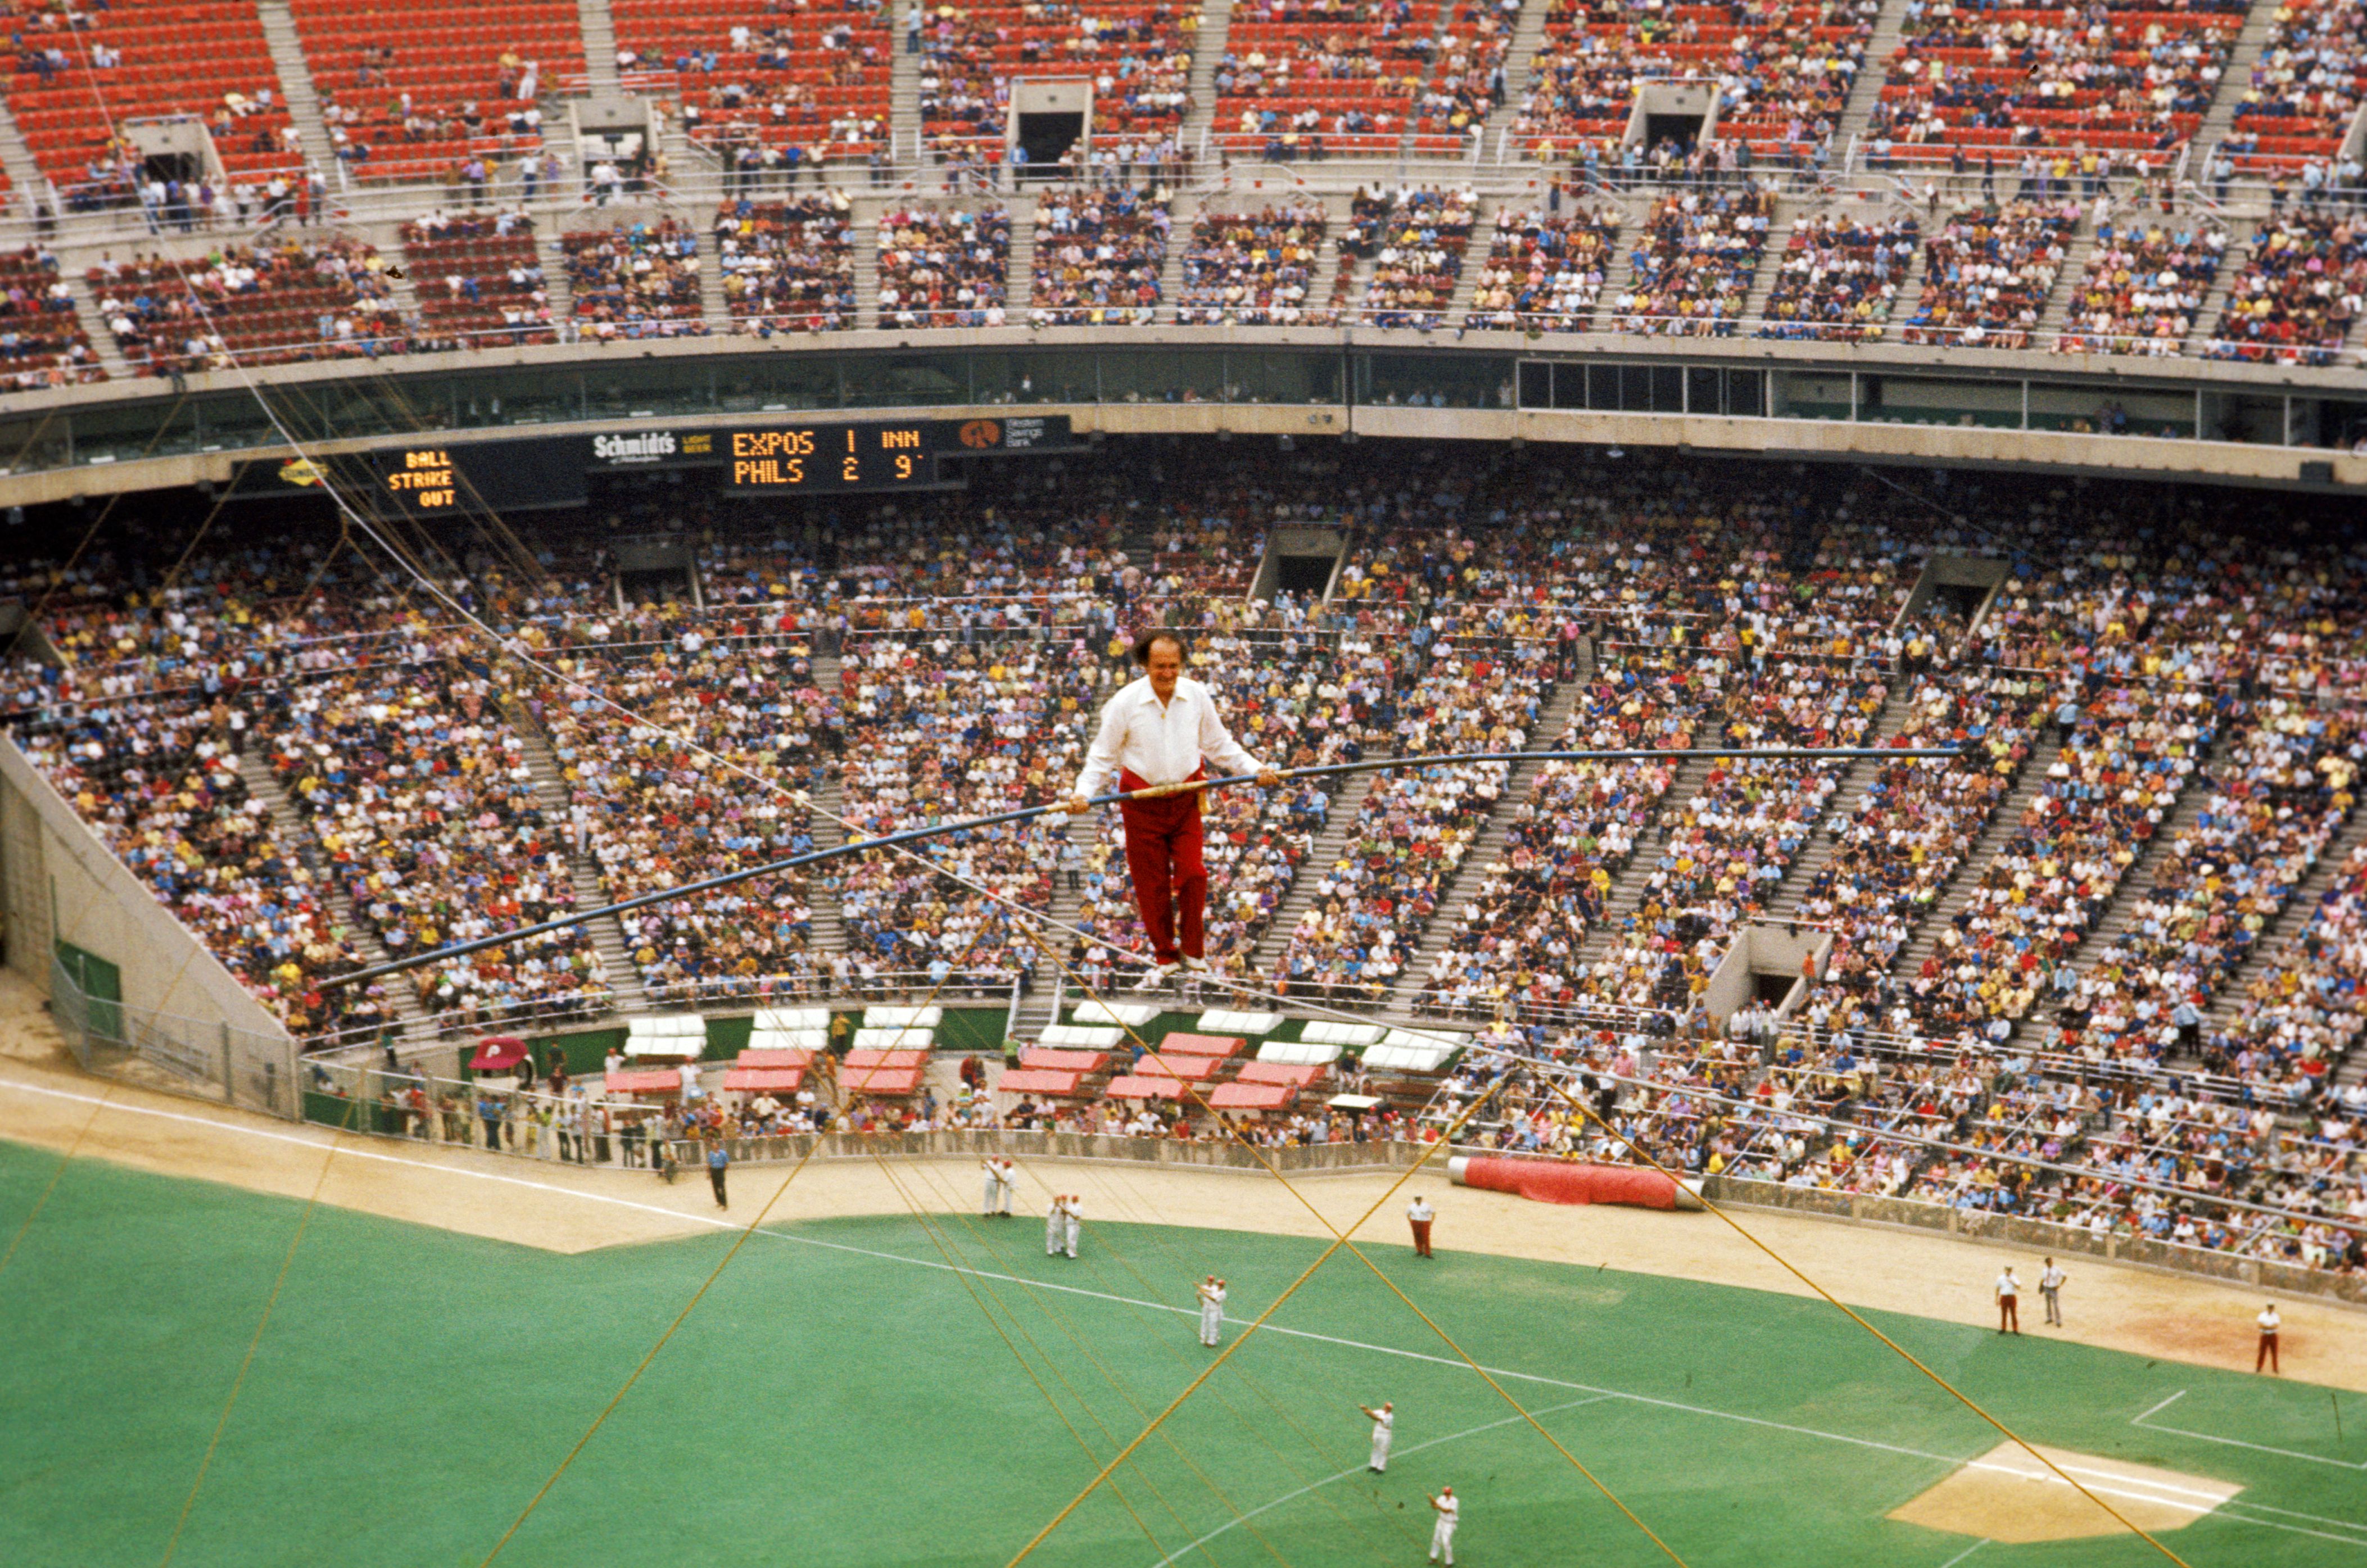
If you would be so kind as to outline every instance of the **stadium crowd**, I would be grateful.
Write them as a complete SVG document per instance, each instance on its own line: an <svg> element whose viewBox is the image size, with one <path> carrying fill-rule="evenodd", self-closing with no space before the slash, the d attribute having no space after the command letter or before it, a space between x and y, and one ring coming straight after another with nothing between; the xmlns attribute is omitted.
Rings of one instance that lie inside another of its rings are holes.
<svg viewBox="0 0 2367 1568"><path fill-rule="evenodd" d="M2351 842L2367 635L2345 611L2367 570L2360 543L2303 505L2275 538L2229 522L2198 491L1974 477L1943 513L1864 479L1603 457L1460 468L1408 452L1194 454L1143 446L1068 476L998 468L974 489L757 520L638 478L603 491L596 513L535 525L531 556L472 558L458 589L544 668L525 667L319 542L235 521L190 551L187 527L111 521L80 559L18 570L49 650L10 667L20 745L165 905L301 1036L387 1026L395 1004L318 988L360 961L346 918L391 951L764 860L814 844L836 815L858 836L1060 797L1094 706L1128 671L1123 633L1149 619L1186 626L1244 740L1274 761L1525 747L1532 737L1642 746L1964 742L1958 761L1553 764L1520 780L1501 764L1431 763L1331 794L1301 784L1217 803L1212 955L1287 998L1421 1007L1612 1077L1614 1123L1694 1170L1989 1210L2328 1268L2357 1266L2361 861ZM1087 932L1133 942L1114 823L973 833L916 863L877 851L825 874L634 912L620 929L631 974L603 975L588 938L429 971L423 1010L452 1027L602 1006L605 989L665 1005L1038 990L1048 980L1018 918L947 871L1036 910L1072 898ZM1795 1008L1709 1015L1707 977L1751 919L1830 934ZM628 603L610 542L672 508L696 538L703 592ZM1354 529L1328 598L1248 595L1274 526ZM1506 1146L1597 1152L1600 1134L1531 1104L1482 1133ZM1988 554L1995 587L1902 613L1927 558ZM242 746L296 807L275 821L237 766ZM1085 942L1066 959L1098 989L1126 976ZM2273 1202L2294 1217L2261 1224L2212 1199ZM166 586L134 570L166 551L188 558Z"/></svg>

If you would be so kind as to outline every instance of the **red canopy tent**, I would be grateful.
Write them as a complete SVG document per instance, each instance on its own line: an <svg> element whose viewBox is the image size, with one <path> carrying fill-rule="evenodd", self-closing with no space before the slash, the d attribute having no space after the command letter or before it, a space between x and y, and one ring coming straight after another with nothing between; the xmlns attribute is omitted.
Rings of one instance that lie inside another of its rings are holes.
<svg viewBox="0 0 2367 1568"><path fill-rule="evenodd" d="M511 1036L489 1036L481 1040L469 1063L471 1071L492 1073L505 1072L526 1059L529 1053L525 1040Z"/></svg>
<svg viewBox="0 0 2367 1568"><path fill-rule="evenodd" d="M735 1066L746 1068L810 1068L817 1054L810 1050L781 1048L742 1049L735 1059Z"/></svg>
<svg viewBox="0 0 2367 1568"><path fill-rule="evenodd" d="M1078 1085L1082 1074L1077 1072L1023 1068L1004 1072L997 1086L999 1092L1046 1095L1055 1097L1073 1097L1079 1093Z"/></svg>
<svg viewBox="0 0 2367 1568"><path fill-rule="evenodd" d="M906 1097L919 1092L924 1073L923 1066L852 1066L841 1075L841 1085L846 1094L889 1098ZM850 1058L861 1055L914 1055L925 1056L925 1053L850 1053Z"/></svg>
<svg viewBox="0 0 2367 1568"><path fill-rule="evenodd" d="M679 1093L681 1085L680 1074L673 1070L624 1070L607 1074L604 1082L608 1093L668 1095Z"/></svg>
<svg viewBox="0 0 2367 1568"><path fill-rule="evenodd" d="M1107 1098L1116 1100L1183 1099L1185 1092L1182 1081L1172 1077L1160 1077L1127 1075L1112 1079L1105 1092Z"/></svg>
<svg viewBox="0 0 2367 1568"><path fill-rule="evenodd" d="M726 1090L795 1092L801 1085L806 1073L804 1067L753 1066L735 1066L726 1071L722 1085Z"/></svg>
<svg viewBox="0 0 2367 1568"><path fill-rule="evenodd" d="M1237 1081L1242 1084L1285 1085L1295 1088L1306 1088L1323 1076L1327 1069L1321 1066L1252 1061L1244 1065L1238 1075Z"/></svg>
<svg viewBox="0 0 2367 1568"><path fill-rule="evenodd" d="M1245 1043L1242 1038L1216 1036L1175 1032L1165 1036L1153 1049L1161 1055L1184 1055L1225 1058L1241 1053Z"/></svg>
<svg viewBox="0 0 2367 1568"><path fill-rule="evenodd" d="M1296 1086L1237 1081L1216 1086L1206 1098L1212 1109L1261 1111L1276 1111L1287 1107L1296 1097Z"/></svg>
<svg viewBox="0 0 2367 1568"><path fill-rule="evenodd" d="M869 1050L857 1049L847 1052L844 1064L844 1069L880 1068L903 1069L925 1067L929 1053L926 1049Z"/></svg>
<svg viewBox="0 0 2367 1568"><path fill-rule="evenodd" d="M1155 1050L1141 1058L1135 1070L1148 1076L1184 1079L1196 1082L1211 1077L1223 1064L1224 1058L1211 1055L1170 1055L1161 1050Z"/></svg>
<svg viewBox="0 0 2367 1568"><path fill-rule="evenodd" d="M1068 1050L1042 1047L1027 1047L1021 1050L1019 1061L1021 1068L1076 1073L1090 1073L1104 1070L1108 1065L1109 1054L1105 1052Z"/></svg>

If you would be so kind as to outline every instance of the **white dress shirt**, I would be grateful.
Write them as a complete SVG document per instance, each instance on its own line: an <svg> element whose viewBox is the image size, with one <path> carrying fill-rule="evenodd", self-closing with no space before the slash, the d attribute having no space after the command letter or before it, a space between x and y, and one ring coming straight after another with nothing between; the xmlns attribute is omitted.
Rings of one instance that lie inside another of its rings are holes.
<svg viewBox="0 0 2367 1568"><path fill-rule="evenodd" d="M1091 799L1115 787L1122 770L1128 770L1151 785L1183 783L1200 769L1206 756L1226 773L1246 775L1263 772L1265 767L1233 739L1218 715L1207 687L1187 677L1178 677L1172 699L1161 705L1146 675L1125 687L1105 704L1098 731L1071 795Z"/></svg>

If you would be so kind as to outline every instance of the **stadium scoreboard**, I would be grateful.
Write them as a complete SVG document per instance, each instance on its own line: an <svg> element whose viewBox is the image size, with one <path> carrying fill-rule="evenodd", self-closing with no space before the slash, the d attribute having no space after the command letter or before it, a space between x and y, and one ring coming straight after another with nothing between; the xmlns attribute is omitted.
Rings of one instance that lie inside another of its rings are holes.
<svg viewBox="0 0 2367 1568"><path fill-rule="evenodd" d="M905 421L755 423L693 428L657 424L610 434L420 444L376 450L350 458L271 460L246 465L234 492L243 496L284 495L328 484L365 484L391 509L422 520L463 513L583 504L590 474L654 469L706 471L719 494L747 498L855 491L946 488L960 481L944 469L945 459L1062 452L1077 446L1067 415Z"/></svg>
<svg viewBox="0 0 2367 1568"><path fill-rule="evenodd" d="M806 491L910 488L937 484L939 456L1029 450L1041 446L1048 421L1015 422L979 419L733 430L725 433L729 467L723 487L728 493L745 494Z"/></svg>

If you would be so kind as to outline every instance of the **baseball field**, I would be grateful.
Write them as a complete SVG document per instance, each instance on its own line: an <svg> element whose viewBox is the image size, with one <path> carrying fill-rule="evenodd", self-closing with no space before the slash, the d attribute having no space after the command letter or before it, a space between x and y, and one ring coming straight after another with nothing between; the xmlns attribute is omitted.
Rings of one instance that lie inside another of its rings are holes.
<svg viewBox="0 0 2367 1568"><path fill-rule="evenodd" d="M524 1512L500 1562L1006 1563L1209 1363L1190 1314L1199 1277L1227 1276L1230 1342L1321 1252L1320 1225L1267 1178L1100 1167L1025 1169L1022 1199L1079 1190L1090 1217L1079 1259L1046 1257L1040 1216L980 1219L973 1171L945 1163L810 1166L743 1242L739 1230L779 1188L786 1168L743 1168L725 1213L697 1186L292 1130L7 1064L0 1084L0 1561L14 1564L482 1563ZM1435 1184L1443 1256L1414 1259L1391 1206L1320 1270L1033 1552L1043 1565L1419 1563L1430 1542L1430 1495L1451 1483L1464 1503L1455 1559L1474 1564L1920 1565L2186 1563L2250 1568L2367 1562L2367 1337L2359 1313L2288 1303L2289 1377L2251 1376L2242 1292L2074 1260L2070 1330L2000 1337L1983 1320L1995 1249L1783 1216L1750 1217L1920 1359L2040 1447L2160 1544L2147 1545L1829 1305L1781 1286L1709 1216L1554 1209ZM1344 1226L1394 1179L1370 1174L1307 1183L1311 1200ZM1387 1473L1366 1472L1365 1405L1390 1400L1399 1419ZM528 1514L527 1506L612 1399L615 1412ZM617 1392L677 1317L681 1323L621 1401ZM1397 1281L1442 1336L1375 1275Z"/></svg>

